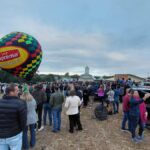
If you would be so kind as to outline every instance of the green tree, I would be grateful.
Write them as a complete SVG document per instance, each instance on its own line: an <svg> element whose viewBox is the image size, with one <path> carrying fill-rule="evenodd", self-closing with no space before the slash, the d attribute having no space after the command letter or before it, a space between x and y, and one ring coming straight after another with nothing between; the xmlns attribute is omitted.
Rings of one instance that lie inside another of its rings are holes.
<svg viewBox="0 0 150 150"><path fill-rule="evenodd" d="M69 72L66 72L68 73L64 73L66 74L63 76L68 77L69 77Z"/></svg>

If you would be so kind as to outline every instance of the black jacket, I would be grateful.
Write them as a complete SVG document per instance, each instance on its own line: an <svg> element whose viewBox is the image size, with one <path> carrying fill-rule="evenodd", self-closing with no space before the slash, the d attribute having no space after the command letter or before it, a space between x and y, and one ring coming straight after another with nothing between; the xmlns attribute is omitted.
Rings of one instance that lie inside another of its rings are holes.
<svg viewBox="0 0 150 150"><path fill-rule="evenodd" d="M0 138L7 138L15 136L24 130L25 126L26 126L27 116L27 107L25 102L16 97L4 96L6 97L2 97L4 98L0 100Z"/></svg>
<svg viewBox="0 0 150 150"><path fill-rule="evenodd" d="M37 105L42 105L45 101L46 103L47 98L46 100L46 93L40 89L35 89L32 94L32 95L36 101Z"/></svg>

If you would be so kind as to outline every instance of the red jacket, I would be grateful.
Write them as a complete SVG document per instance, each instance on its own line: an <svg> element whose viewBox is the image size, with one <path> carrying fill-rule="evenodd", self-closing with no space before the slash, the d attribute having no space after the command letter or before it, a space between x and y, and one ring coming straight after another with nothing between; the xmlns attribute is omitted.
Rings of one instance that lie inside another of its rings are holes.
<svg viewBox="0 0 150 150"><path fill-rule="evenodd" d="M147 122L147 118L146 111L147 113L146 106L145 102L144 102L139 105L140 115L140 119L142 123L146 123ZM135 97L135 98L138 102L140 99L139 97Z"/></svg>
<svg viewBox="0 0 150 150"><path fill-rule="evenodd" d="M129 102L130 98L128 94L126 94L123 98L123 110L124 112L128 112L130 107L129 106Z"/></svg>
<svg viewBox="0 0 150 150"><path fill-rule="evenodd" d="M147 122L147 118L146 113L147 112L146 108L146 104L144 102L139 105L140 113L140 118L142 122L142 123L146 123Z"/></svg>

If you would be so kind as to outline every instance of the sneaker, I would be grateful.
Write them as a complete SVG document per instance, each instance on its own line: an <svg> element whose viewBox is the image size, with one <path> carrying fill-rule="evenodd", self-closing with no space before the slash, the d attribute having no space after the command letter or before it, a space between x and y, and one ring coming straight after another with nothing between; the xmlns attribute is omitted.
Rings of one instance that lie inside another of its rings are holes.
<svg viewBox="0 0 150 150"><path fill-rule="evenodd" d="M136 137L134 138L132 138L132 142L136 144L140 142L139 141Z"/></svg>
<svg viewBox="0 0 150 150"><path fill-rule="evenodd" d="M42 127L39 129L38 128L38 132L42 131L44 128L44 126L40 126Z"/></svg>
<svg viewBox="0 0 150 150"><path fill-rule="evenodd" d="M142 136L137 136L136 139L140 140L138 141L143 141L144 139L144 137Z"/></svg>
<svg viewBox="0 0 150 150"><path fill-rule="evenodd" d="M75 132L71 130L70 130L69 131L71 134Z"/></svg>
<svg viewBox="0 0 150 150"><path fill-rule="evenodd" d="M122 133L123 132L131 133L130 130L126 129L121 129Z"/></svg>
<svg viewBox="0 0 150 150"><path fill-rule="evenodd" d="M78 131L82 131L84 129L80 128L75 129Z"/></svg>
<svg viewBox="0 0 150 150"><path fill-rule="evenodd" d="M57 133L59 131L55 130L52 130L53 133Z"/></svg>
<svg viewBox="0 0 150 150"><path fill-rule="evenodd" d="M61 131L62 130L58 128L57 131Z"/></svg>
<svg viewBox="0 0 150 150"><path fill-rule="evenodd" d="M123 129L122 127L121 131L126 132L127 130L128 129Z"/></svg>

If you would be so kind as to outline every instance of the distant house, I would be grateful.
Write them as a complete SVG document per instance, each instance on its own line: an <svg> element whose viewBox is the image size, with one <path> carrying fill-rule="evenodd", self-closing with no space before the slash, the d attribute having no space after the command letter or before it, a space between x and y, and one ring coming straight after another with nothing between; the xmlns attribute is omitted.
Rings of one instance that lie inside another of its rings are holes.
<svg viewBox="0 0 150 150"><path fill-rule="evenodd" d="M104 79L106 81L118 81L116 80L124 78L126 80L130 79L129 78L133 81L138 82L136 83L141 82L145 79L143 78L135 75L129 74L115 74L114 76L110 76L110 77L105 76Z"/></svg>
<svg viewBox="0 0 150 150"><path fill-rule="evenodd" d="M115 74L114 77L115 82L116 80L124 78L126 80L130 79L129 78L133 81L138 82L140 82L144 80L144 78L134 75L130 74Z"/></svg>
<svg viewBox="0 0 150 150"><path fill-rule="evenodd" d="M105 81L109 81L114 82L115 80L114 76L110 76L112 77L104 78Z"/></svg>

